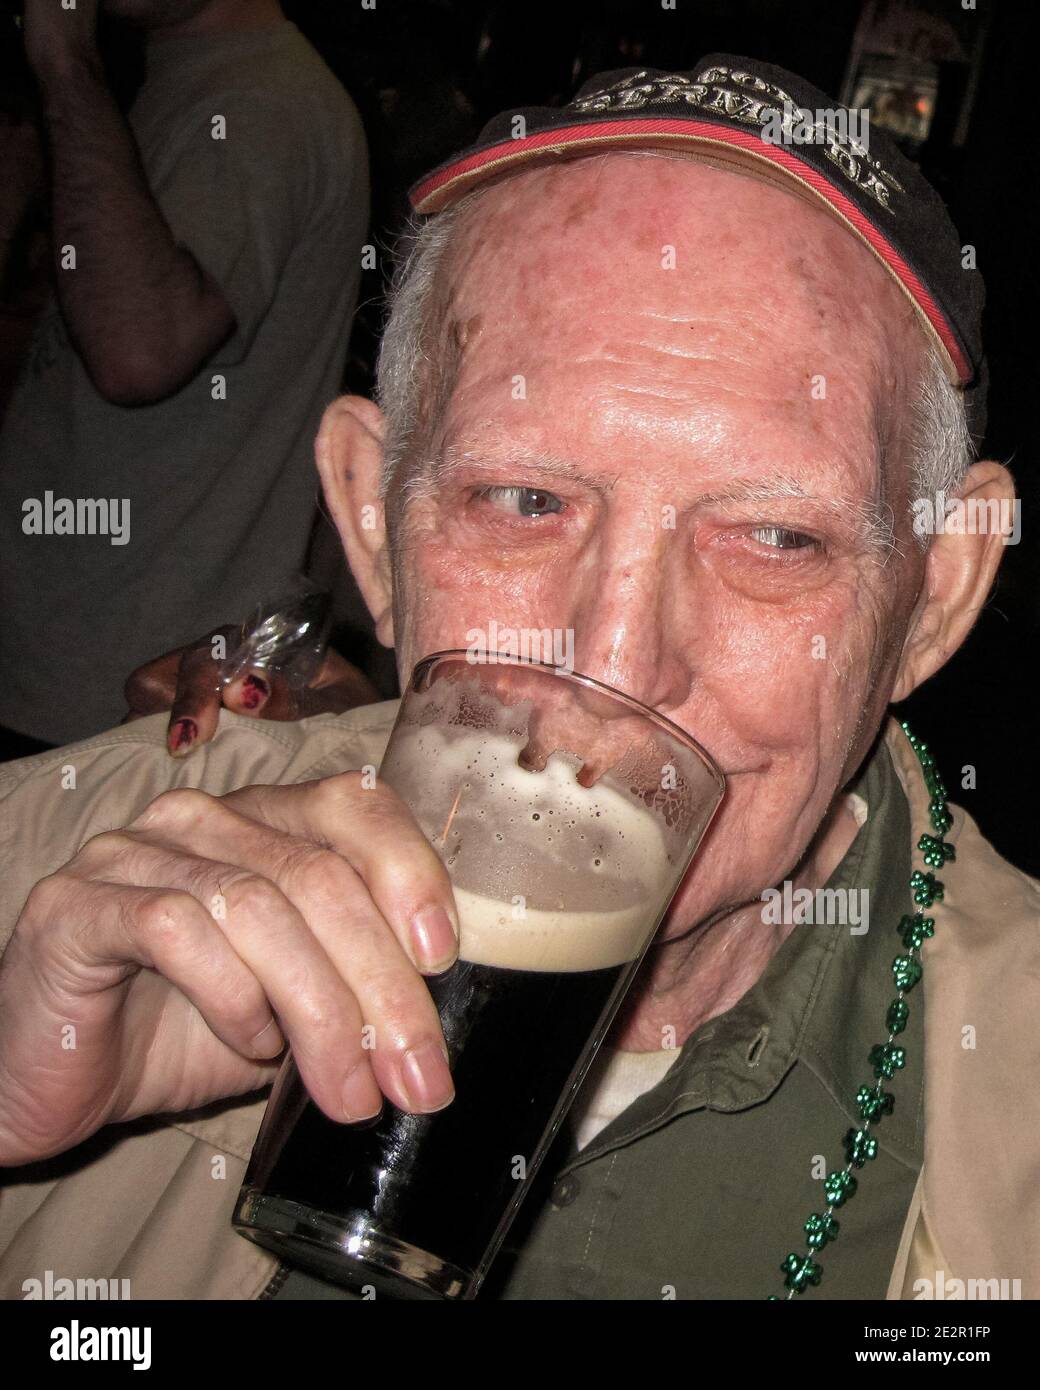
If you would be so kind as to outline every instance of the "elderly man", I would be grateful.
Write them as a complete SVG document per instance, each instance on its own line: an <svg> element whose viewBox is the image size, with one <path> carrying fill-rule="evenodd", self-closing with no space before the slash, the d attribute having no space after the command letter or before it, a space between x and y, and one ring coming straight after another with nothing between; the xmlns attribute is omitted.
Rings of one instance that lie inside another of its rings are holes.
<svg viewBox="0 0 1040 1390"><path fill-rule="evenodd" d="M414 193L427 222L399 284L380 363L381 406L345 398L328 409L316 445L326 499L382 641L396 650L399 670L489 624L574 630L576 668L656 708L700 739L726 772L729 790L571 1119L485 1288L507 1298L923 1297L942 1280L1016 1280L1027 1298L1040 1294L1030 978L1037 975L1037 885L999 859L945 792L928 752L885 714L958 649L988 594L1002 549L996 530L914 534L911 502L942 487L984 504L1014 498L1003 467L970 461L964 395L978 364L979 286L960 265L956 234L922 177L885 142L801 144L763 139L766 121L789 101L814 109L827 101L791 73L717 56L689 75L613 73L592 82L565 111L510 113ZM7 949L0 978L0 1160L13 1167L0 1213L2 1292L11 1297L43 1269L130 1278L133 1297L334 1297L337 1293L237 1237L228 1224L276 1060L288 1040L315 1103L337 1121L372 1116L384 1101L423 1113L452 1103L452 1083L423 974L445 969L459 950L449 880L405 806L348 770L379 761L397 706L392 702L280 726L222 713L216 738L180 764L167 759L160 715L6 769ZM762 901L781 886L856 890L869 897L869 930L800 923ZM390 1042L363 1050L362 1023ZM218 891L228 906L219 921L206 908ZM879 1077L890 1100L868 1113Z"/></svg>

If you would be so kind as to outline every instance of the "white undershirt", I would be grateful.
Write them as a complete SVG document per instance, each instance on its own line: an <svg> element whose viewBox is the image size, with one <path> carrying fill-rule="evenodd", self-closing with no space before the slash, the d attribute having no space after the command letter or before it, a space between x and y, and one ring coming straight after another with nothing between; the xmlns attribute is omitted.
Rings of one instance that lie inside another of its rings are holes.
<svg viewBox="0 0 1040 1390"><path fill-rule="evenodd" d="M679 1055L677 1048L647 1052L625 1051L603 1045L572 1107L571 1122L579 1150L587 1146L595 1136L639 1096L652 1088L660 1081Z"/></svg>

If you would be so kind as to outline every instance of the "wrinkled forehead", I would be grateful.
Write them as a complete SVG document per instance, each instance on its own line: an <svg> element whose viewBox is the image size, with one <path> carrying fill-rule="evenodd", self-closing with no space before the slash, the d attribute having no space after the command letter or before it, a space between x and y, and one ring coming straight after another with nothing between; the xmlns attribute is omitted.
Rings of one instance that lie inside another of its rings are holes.
<svg viewBox="0 0 1040 1390"><path fill-rule="evenodd" d="M623 358L654 342L666 357L680 355L692 389L706 360L729 364L762 394L763 410L774 401L810 401L811 379L819 376L844 411L844 427L876 430L878 417L905 398L904 388L928 346L910 304L870 252L834 217L770 182L680 158L612 153L516 175L487 190L467 208L448 259L439 316L454 362L457 385L550 358L558 376L600 354Z"/></svg>
<svg viewBox="0 0 1040 1390"><path fill-rule="evenodd" d="M464 210L440 273L434 353L439 377L434 431L453 442L478 430L515 432L520 415L509 409L509 383L522 376L555 430L569 416L571 433L589 418L609 374L611 391L673 397L673 431L684 413L726 412L730 391L754 398L754 406L741 408L740 443L759 420L767 446L786 438L795 453L806 440L876 477L876 462L903 452L889 446L902 435L912 386L928 344L909 302L871 254L836 218L773 184L691 160L620 154L590 157L513 176L477 196Z"/></svg>

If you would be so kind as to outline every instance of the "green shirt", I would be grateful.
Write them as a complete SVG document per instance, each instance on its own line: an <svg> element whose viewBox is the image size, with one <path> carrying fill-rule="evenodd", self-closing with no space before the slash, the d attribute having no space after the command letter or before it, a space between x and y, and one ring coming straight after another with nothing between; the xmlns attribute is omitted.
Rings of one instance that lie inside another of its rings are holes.
<svg viewBox="0 0 1040 1390"><path fill-rule="evenodd" d="M911 831L907 803L884 742L879 742L852 789L867 802L868 817L826 887L857 893L857 923L802 922L794 928L754 986L728 1011L690 1035L663 1079L628 1106L579 1153L566 1126L553 1146L481 1291L481 1299L753 1299L785 1293L780 1265L789 1252L806 1253L803 1224L810 1213L826 1210L822 1175L845 1166L842 1138L859 1121L853 1097L862 1084L875 1084L867 1054L886 1038L885 1013L895 994L890 965L901 944L895 928L907 908ZM885 1086L895 1097L894 1111L877 1126L878 1155L859 1172L857 1195L835 1213L842 1233L819 1257L826 1273L810 1298L883 1299L923 1154L923 998L914 991L908 1026L899 1040L907 1052L906 1066ZM282 1298L354 1297L294 1270L275 1296Z"/></svg>

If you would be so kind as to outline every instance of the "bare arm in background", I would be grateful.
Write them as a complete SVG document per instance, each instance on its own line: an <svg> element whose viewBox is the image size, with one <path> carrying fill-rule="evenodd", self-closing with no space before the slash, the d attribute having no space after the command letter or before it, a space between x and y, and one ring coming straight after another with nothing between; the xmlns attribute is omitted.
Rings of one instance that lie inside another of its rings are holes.
<svg viewBox="0 0 1040 1390"><path fill-rule="evenodd" d="M27 54L40 84L50 160L53 238L58 297L68 328L86 369L101 396L119 405L145 404L165 397L188 381L235 329L235 318L221 290L186 248L177 244L147 184L133 135L105 82L95 40L97 0L78 0L76 10L63 10L59 0L26 0L25 27ZM62 250L66 245L75 248L76 269L62 269Z"/></svg>

